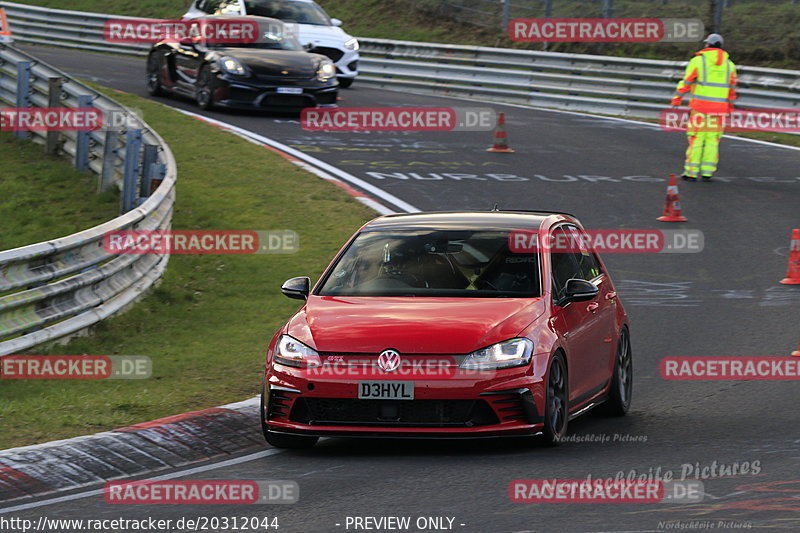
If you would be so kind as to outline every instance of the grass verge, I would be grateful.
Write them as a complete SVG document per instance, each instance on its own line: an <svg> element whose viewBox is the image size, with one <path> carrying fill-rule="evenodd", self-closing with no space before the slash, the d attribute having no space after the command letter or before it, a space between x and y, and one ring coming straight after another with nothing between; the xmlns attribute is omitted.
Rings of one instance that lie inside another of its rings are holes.
<svg viewBox="0 0 800 533"><path fill-rule="evenodd" d="M97 184L94 175L77 172L62 158L45 156L43 146L16 139L11 132L1 132L0 137L0 189L4 198L0 204L0 251L60 237L83 230L116 217L119 209L119 197L116 189L100 194L95 194Z"/></svg>
<svg viewBox="0 0 800 533"><path fill-rule="evenodd" d="M145 119L162 135L175 154L179 171L173 230L232 229L255 230L294 229L300 236L300 251L292 255L174 255L160 286L126 313L101 323L91 336L75 339L67 345L35 352L39 354L144 355L153 359L153 376L148 380L114 381L44 380L4 381L0 387L0 419L5 430L0 433L0 449L101 431L178 413L227 403L255 395L259 388L266 343L277 328L298 306L298 301L285 298L278 289L281 282L295 275L317 276L349 235L374 214L340 189L304 171L270 151L153 102L135 96L113 94L122 103L143 110Z"/></svg>

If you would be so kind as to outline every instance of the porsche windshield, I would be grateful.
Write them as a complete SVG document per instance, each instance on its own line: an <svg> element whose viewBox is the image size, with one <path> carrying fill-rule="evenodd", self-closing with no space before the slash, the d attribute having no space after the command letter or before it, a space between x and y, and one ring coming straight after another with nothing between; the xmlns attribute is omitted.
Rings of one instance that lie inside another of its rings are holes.
<svg viewBox="0 0 800 533"><path fill-rule="evenodd" d="M408 230L404 231L366 231L358 235L334 266L317 294L323 296L442 296L465 297L539 297L540 292L538 256L534 253L513 253L508 248L509 230Z"/></svg>

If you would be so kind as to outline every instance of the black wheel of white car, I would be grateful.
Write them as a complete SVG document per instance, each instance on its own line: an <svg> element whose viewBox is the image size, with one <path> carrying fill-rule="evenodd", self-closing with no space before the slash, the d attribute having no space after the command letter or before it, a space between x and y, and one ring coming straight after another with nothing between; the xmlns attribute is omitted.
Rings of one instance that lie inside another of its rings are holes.
<svg viewBox="0 0 800 533"><path fill-rule="evenodd" d="M339 83L340 87L345 89L351 87L354 81L354 78L338 78Z"/></svg>

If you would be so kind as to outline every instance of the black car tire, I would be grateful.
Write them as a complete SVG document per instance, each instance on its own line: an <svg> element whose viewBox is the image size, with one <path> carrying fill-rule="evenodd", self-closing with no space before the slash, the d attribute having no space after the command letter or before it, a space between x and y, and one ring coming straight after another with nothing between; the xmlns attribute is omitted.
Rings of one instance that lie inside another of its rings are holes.
<svg viewBox="0 0 800 533"><path fill-rule="evenodd" d="M631 351L629 334L627 328L623 327L621 331L615 355L615 360L611 388L609 394L608 400L603 407L602 412L607 415L612 416L624 416L629 410L631 404L633 379L633 365Z"/></svg>
<svg viewBox="0 0 800 533"><path fill-rule="evenodd" d="M160 96L164 92L161 83L160 60L157 54L153 53L148 57L147 66L147 75L146 90L149 95L154 96Z"/></svg>
<svg viewBox="0 0 800 533"><path fill-rule="evenodd" d="M208 64L202 66L199 73L195 84L196 88L196 102L199 107L204 110L211 110L214 106L213 94L214 90L214 80L215 76Z"/></svg>
<svg viewBox="0 0 800 533"><path fill-rule="evenodd" d="M562 354L558 351L552 358L547 374L545 406L544 428L541 440L546 446L557 446L566 435L568 426L569 418L568 400L569 396L568 389L568 377L566 364Z"/></svg>
<svg viewBox="0 0 800 533"><path fill-rule="evenodd" d="M338 78L339 83L340 87L345 89L351 87L354 81L354 78Z"/></svg>
<svg viewBox="0 0 800 533"><path fill-rule="evenodd" d="M262 430L266 441L275 448L288 449L307 449L312 447L318 442L318 437L314 437L277 433L269 430L269 427L265 418L265 394L263 386L262 388L260 414Z"/></svg>

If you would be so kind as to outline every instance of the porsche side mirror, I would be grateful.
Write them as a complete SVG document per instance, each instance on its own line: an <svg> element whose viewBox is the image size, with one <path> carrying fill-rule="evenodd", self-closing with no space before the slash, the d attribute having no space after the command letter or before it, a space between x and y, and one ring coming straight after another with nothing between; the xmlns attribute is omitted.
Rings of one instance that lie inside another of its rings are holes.
<svg viewBox="0 0 800 533"><path fill-rule="evenodd" d="M288 280L281 285L281 292L287 297L295 299L306 300L310 292L310 277L296 277Z"/></svg>
<svg viewBox="0 0 800 533"><path fill-rule="evenodd" d="M594 298L598 295L599 291L598 287L586 280L573 278L566 281L565 290L564 303L571 302L578 302L590 300Z"/></svg>

